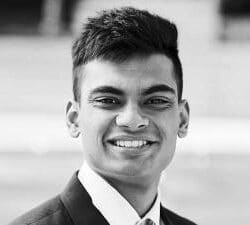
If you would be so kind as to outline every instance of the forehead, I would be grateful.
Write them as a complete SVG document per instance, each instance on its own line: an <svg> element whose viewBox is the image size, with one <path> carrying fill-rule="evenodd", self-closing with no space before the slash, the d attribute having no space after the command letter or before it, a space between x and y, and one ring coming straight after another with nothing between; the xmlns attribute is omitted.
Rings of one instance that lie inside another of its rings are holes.
<svg viewBox="0 0 250 225"><path fill-rule="evenodd" d="M149 86L162 84L167 85L174 89L176 92L177 88L176 81L175 81L173 69L173 64L171 60L164 55L160 54L154 54L146 57L136 56L124 62L120 63L115 63L110 61L104 60L94 60L85 65L84 70L83 80L81 86L82 92L86 92L97 87L102 86L113 86L129 92L137 91L140 89L145 88Z"/></svg>

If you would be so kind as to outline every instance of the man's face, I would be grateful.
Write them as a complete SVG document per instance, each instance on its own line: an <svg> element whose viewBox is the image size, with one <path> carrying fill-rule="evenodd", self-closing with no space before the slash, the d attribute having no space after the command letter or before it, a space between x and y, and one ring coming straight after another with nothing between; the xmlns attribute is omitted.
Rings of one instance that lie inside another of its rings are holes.
<svg viewBox="0 0 250 225"><path fill-rule="evenodd" d="M147 57L134 57L120 64L102 60L95 60L90 62L85 66L83 78L81 86L81 102L75 106L75 117L74 122L81 136L85 157L91 167L101 175L107 178L112 178L129 181L144 180L152 181L159 178L161 171L170 163L175 151L177 134L182 128L183 122L186 123L186 130L188 121L187 103L185 100L178 104L177 87L173 72L173 64L165 55L155 54Z"/></svg>

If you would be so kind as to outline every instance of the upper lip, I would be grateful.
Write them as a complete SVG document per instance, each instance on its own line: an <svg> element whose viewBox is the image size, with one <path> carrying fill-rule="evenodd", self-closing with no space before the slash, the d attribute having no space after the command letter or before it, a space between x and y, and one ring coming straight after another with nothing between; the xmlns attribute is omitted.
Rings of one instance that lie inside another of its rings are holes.
<svg viewBox="0 0 250 225"><path fill-rule="evenodd" d="M153 142L157 142L159 141L155 138L154 138L147 136L138 136L132 135L134 136L128 135L118 135L120 136L115 136L107 139L108 142L121 141L131 141L140 140L152 142L155 143Z"/></svg>

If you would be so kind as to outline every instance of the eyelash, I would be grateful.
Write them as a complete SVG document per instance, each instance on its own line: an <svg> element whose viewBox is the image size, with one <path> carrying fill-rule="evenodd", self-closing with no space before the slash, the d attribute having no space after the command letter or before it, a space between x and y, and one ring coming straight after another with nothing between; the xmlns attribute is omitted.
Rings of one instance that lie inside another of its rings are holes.
<svg viewBox="0 0 250 225"><path fill-rule="evenodd" d="M147 102L154 101L156 102L153 104L163 104L168 103L168 101L164 99L160 98L152 98L146 101L145 105L146 104L149 104Z"/></svg>
<svg viewBox="0 0 250 225"><path fill-rule="evenodd" d="M117 107L118 107L123 104L122 103L118 98L112 97L98 97L90 101L91 103L95 103L96 105L96 106L107 109L111 109ZM146 101L142 103L142 105L153 109L164 109L169 108L172 104L172 102L168 99L166 99L162 97L153 97L146 100Z"/></svg>
<svg viewBox="0 0 250 225"><path fill-rule="evenodd" d="M163 109L168 108L172 105L172 102L168 99L161 97L153 97L149 99L143 104L149 106L153 108Z"/></svg>
<svg viewBox="0 0 250 225"><path fill-rule="evenodd" d="M98 104L111 105L120 105L121 103L117 98L111 97L99 97L97 98L93 99L95 100L91 100L91 102L94 102Z"/></svg>

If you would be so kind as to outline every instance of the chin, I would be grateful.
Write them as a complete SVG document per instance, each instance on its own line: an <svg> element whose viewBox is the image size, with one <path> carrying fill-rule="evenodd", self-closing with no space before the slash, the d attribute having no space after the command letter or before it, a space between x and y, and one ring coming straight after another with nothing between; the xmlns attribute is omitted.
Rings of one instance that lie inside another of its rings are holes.
<svg viewBox="0 0 250 225"><path fill-rule="evenodd" d="M143 178L147 178L154 177L157 172L148 163L140 162L142 163L134 162L120 162L119 165L114 166L113 168L109 168L109 175L117 179L130 179L134 180Z"/></svg>

